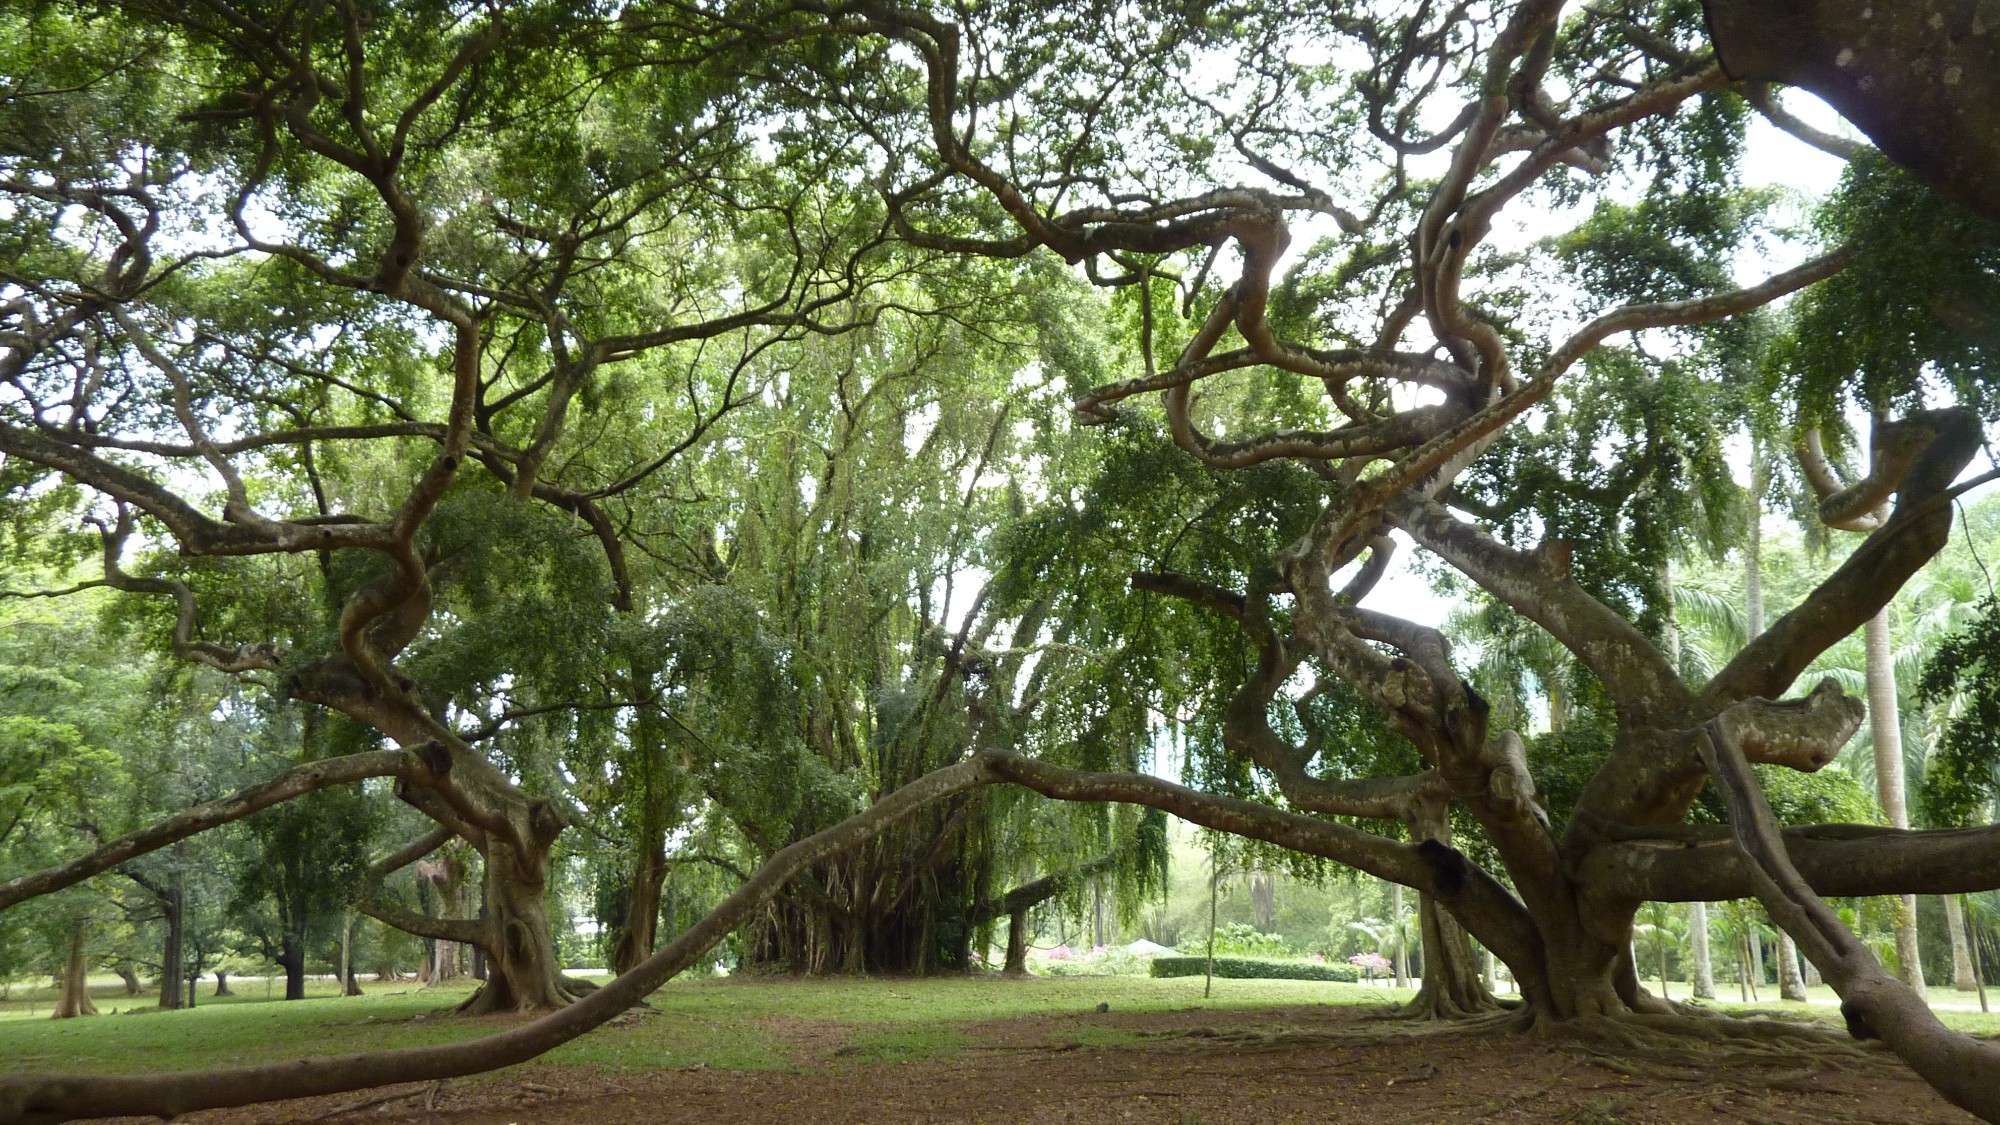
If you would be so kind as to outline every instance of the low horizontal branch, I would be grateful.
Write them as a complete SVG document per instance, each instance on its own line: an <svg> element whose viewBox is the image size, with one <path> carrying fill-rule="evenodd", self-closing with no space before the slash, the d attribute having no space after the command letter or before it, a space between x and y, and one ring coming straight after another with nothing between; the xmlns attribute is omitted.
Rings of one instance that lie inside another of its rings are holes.
<svg viewBox="0 0 2000 1125"><path fill-rule="evenodd" d="M64 888L177 841L314 791L375 777L429 778L431 770L420 755L404 750L367 752L306 763L291 769L270 780L183 811L150 826L118 838L88 854L59 865L0 884L0 910Z"/></svg>
<svg viewBox="0 0 2000 1125"><path fill-rule="evenodd" d="M1902 830L1852 824L1789 827L1781 832L1787 853L1810 887L1821 896L1846 897L1899 894L1959 894L2000 888L2000 826L1938 830ZM1649 901L1718 901L1753 896L1752 875L1726 827L1701 830L1706 839L1692 838L1694 828L1672 840L1626 840L1599 844L1585 854L1577 878L1595 892Z"/></svg>

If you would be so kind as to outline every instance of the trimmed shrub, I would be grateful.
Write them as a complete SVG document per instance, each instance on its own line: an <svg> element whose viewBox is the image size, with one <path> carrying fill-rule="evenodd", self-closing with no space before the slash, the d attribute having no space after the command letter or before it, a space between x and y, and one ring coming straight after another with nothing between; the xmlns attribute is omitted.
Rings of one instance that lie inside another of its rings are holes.
<svg viewBox="0 0 2000 1125"><path fill-rule="evenodd" d="M1336 962L1318 963L1302 961L1283 961L1217 957L1214 961L1214 976L1223 978L1244 979L1292 979L1356 983L1361 978L1357 966ZM1204 976L1208 968L1205 956L1158 957L1152 961L1150 971L1152 978Z"/></svg>

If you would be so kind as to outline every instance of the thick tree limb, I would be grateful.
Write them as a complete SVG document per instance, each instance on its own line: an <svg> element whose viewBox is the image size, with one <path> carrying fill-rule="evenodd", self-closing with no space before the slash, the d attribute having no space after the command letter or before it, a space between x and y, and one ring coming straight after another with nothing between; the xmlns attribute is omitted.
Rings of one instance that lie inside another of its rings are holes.
<svg viewBox="0 0 2000 1125"><path fill-rule="evenodd" d="M1858 3L1829 0L1705 0L1704 7L1718 59L1731 78L1796 84L1820 96L1874 140L1884 154L1948 196L1988 216L2000 217L2000 23L1983 4Z"/></svg>
<svg viewBox="0 0 2000 1125"><path fill-rule="evenodd" d="M1826 897L1860 897L1903 893L1936 894L1973 893L2000 888L2000 826L1943 830L1905 830L1867 826L1835 825L1786 827L1781 833L1796 869L1816 892ZM1696 825L1665 831L1647 827L1596 832L1603 841L1592 846L1577 866L1576 878L1594 894L1646 901L1719 901L1752 896L1753 888L1747 868L1722 827Z"/></svg>
<svg viewBox="0 0 2000 1125"><path fill-rule="evenodd" d="M2000 1046L1948 1030L1921 997L1890 973L1812 889L1791 862L1770 809L1738 743L1734 713L1710 721L1703 730L1702 759L1724 794L1737 846L1746 858L1758 899L1839 994L1849 1030L1858 1038L1880 1038L1948 1100L1990 1121L2000 1121Z"/></svg>

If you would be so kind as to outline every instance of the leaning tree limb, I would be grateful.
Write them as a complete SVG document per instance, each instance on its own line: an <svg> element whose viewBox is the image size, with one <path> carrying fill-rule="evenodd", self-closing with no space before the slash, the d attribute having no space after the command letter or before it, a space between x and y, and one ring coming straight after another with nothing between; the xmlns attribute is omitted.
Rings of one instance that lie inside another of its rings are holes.
<svg viewBox="0 0 2000 1125"><path fill-rule="evenodd" d="M598 1026L626 1010L693 963L766 904L794 874L868 840L893 823L936 801L998 780L987 758L971 758L927 775L891 793L841 823L780 850L744 884L696 924L627 973L569 1005L500 1033L458 1043L308 1059L222 1070L146 1075L58 1076L13 1074L0 1078L0 1122L44 1123L110 1116L172 1117L197 1110L346 1092L406 1082L434 1080L483 1072L527 1061Z"/></svg>
<svg viewBox="0 0 2000 1125"><path fill-rule="evenodd" d="M219 1070L147 1075L60 1076L17 1074L0 1077L0 1123L32 1125L106 1116L175 1116L188 1112L467 1075L525 1062L598 1026L635 1004L697 960L764 906L799 872L865 842L924 806L987 785L1009 781L1061 800L1130 802L1165 809L1197 823L1327 857L1415 887L1446 903L1479 939L1511 965L1526 989L1545 977L1531 919L1505 887L1454 849L1431 841L1411 846L1341 824L1196 791L1144 775L1092 773L1060 767L1008 752L987 751L923 776L832 827L782 849L708 915L628 972L573 1003L498 1034L461 1042Z"/></svg>
<svg viewBox="0 0 2000 1125"><path fill-rule="evenodd" d="M2000 1122L2000 1047L1948 1029L1915 991L1884 969L1876 957L1840 920L1791 864L1775 819L1740 746L1732 712L1727 712L1704 725L1700 741L1703 759L1724 795L1736 843L1746 858L1757 898L1842 998L1842 1011L1851 1034L1860 1039L1878 1038L1950 1101L1990 1122Z"/></svg>

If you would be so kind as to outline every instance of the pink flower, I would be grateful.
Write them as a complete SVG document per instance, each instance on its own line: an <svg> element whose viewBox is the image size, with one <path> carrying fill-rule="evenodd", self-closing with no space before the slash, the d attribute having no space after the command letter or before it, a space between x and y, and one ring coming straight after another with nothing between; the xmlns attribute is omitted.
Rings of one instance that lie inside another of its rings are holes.
<svg viewBox="0 0 2000 1125"><path fill-rule="evenodd" d="M1072 959L1077 955L1065 944L1056 947L1048 953L1048 958L1052 960L1063 960Z"/></svg>

